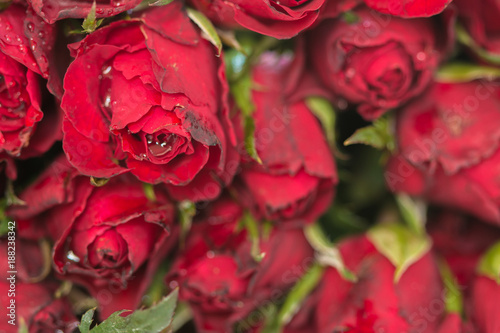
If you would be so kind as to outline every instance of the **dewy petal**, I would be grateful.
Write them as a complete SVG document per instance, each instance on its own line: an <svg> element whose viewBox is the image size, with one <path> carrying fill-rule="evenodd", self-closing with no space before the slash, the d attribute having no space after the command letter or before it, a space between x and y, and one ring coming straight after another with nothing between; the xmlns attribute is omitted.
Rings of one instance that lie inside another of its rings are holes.
<svg viewBox="0 0 500 333"><path fill-rule="evenodd" d="M189 45L196 45L200 40L199 33L183 9L183 4L180 2L174 2L166 6L159 7L154 10L148 11L145 12L141 19L148 28L177 43Z"/></svg>
<svg viewBox="0 0 500 333"><path fill-rule="evenodd" d="M193 153L189 155L181 154L170 161L166 164L155 164L148 161L147 160L139 161L132 159L127 159L127 165L131 170L131 172L141 180L145 182L156 184L161 182L170 183L177 185L184 185L190 182L206 165L210 155L208 147L205 146L193 140L192 144L194 149Z"/></svg>
<svg viewBox="0 0 500 333"><path fill-rule="evenodd" d="M182 93L188 97L194 105L201 106L207 105L209 111L215 113L219 111L220 105L219 99L220 89L220 83L216 72L219 65L219 59L215 56L217 51L211 43L205 40L201 40L196 46L188 45L183 45L162 36L157 32L145 27L143 30L146 38L146 44L156 65L153 69L155 76L160 84L160 88L162 92L170 94ZM204 58L204 62L199 60Z"/></svg>
<svg viewBox="0 0 500 333"><path fill-rule="evenodd" d="M39 74L41 73L35 58L32 54L28 40L25 35L24 30L24 20L26 17L26 8L20 5L12 4L6 9L0 12L0 19L2 24L0 24L0 51L21 63L28 68Z"/></svg>
<svg viewBox="0 0 500 333"><path fill-rule="evenodd" d="M65 92L62 99L61 107L64 111L67 118L82 135L99 142L107 142L109 139L109 126L105 121L102 108L103 107L99 90L100 82L99 76L102 75L102 69L106 61L118 53L122 49L112 46L107 46L96 45L87 52L80 54L70 65L66 73L64 81Z"/></svg>
<svg viewBox="0 0 500 333"><path fill-rule="evenodd" d="M135 122L148 113L152 106L161 104L161 94L149 85L144 85L139 77L135 77L131 79L126 79L120 72L116 72L111 79L110 93L103 98L109 98L109 101L105 101L110 109L112 117L110 127L112 130L123 129L129 124Z"/></svg>
<svg viewBox="0 0 500 333"><path fill-rule="evenodd" d="M67 18L87 18L92 6L92 1L78 0L28 0L28 1L36 12L45 20L51 24L59 20ZM108 3L102 3L101 1L97 1L96 6L96 17L100 18L113 16L133 8L139 4L142 0L121 0L119 1L111 1Z"/></svg>
<svg viewBox="0 0 500 333"><path fill-rule="evenodd" d="M113 152L109 142L100 142L84 136L78 132L68 119L63 119L63 130L64 134L63 147L67 157L71 164L84 174L96 177L106 178L126 172L128 170L120 166L113 161Z"/></svg>

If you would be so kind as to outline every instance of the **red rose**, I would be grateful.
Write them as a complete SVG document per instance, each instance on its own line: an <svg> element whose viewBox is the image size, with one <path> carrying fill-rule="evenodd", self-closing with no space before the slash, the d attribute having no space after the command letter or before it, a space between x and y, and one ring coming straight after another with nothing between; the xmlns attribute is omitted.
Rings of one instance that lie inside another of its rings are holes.
<svg viewBox="0 0 500 333"><path fill-rule="evenodd" d="M231 28L243 27L259 33L281 39L293 37L313 24L318 16L319 10L326 0L215 0L190 0L189 2L196 8L201 11L216 24L226 27Z"/></svg>
<svg viewBox="0 0 500 333"><path fill-rule="evenodd" d="M254 112L256 149L263 163L260 164L248 158L244 161L239 177L240 181L236 188L243 199L239 200L249 206L257 217L277 221L296 220L311 222L318 218L329 206L334 196L334 186L338 181L333 157L320 124L303 99L296 99L300 93L295 90L287 94L286 88L290 83L288 75L291 69L290 57L279 57L275 54L269 53L263 55L260 63L253 69L252 76L254 88L251 93L256 108ZM303 92L310 87L302 87Z"/></svg>
<svg viewBox="0 0 500 333"><path fill-rule="evenodd" d="M33 8L43 19L49 23L54 23L55 21L67 18L86 18L90 11L94 1L80 0L66 0L62 1L58 0L27 0ZM139 4L142 0L112 0L108 1L96 1L96 17L100 18L112 16L133 8Z"/></svg>
<svg viewBox="0 0 500 333"><path fill-rule="evenodd" d="M316 290L319 299L317 304L316 319L316 324L319 329L318 333L339 331L343 330L357 332L433 332L444 312L444 301L442 297L442 287L438 268L433 258L429 252L408 268L397 282L394 281L395 267L389 260L378 252L365 236L343 240L338 246L345 264L358 278L357 282L346 281L335 268L327 268L320 284Z"/></svg>
<svg viewBox="0 0 500 333"><path fill-rule="evenodd" d="M423 17L429 17L441 13L453 0L434 0L430 1L424 0L407 0L403 1L399 0L364 0L366 5L384 14L389 14L406 18Z"/></svg>
<svg viewBox="0 0 500 333"><path fill-rule="evenodd" d="M496 166L500 160L500 151L498 147L500 133L496 125L500 118L500 111L497 106L500 100L500 90L497 83L475 81L471 82L451 84L437 83L421 98L410 104L398 115L397 132L400 154L392 159L387 166L386 180L391 190L422 196L434 203L460 208L482 219L500 223L498 172Z"/></svg>
<svg viewBox="0 0 500 333"><path fill-rule="evenodd" d="M64 158L59 158L39 179L21 194L20 198L27 202L27 206L18 206L11 209L7 214L18 220L34 219L39 225L44 225L54 242L53 258L56 272L64 279L68 279L85 286L97 300L103 317L109 316L112 312L126 308L133 309L139 305L141 297L148 285L160 261L175 242L175 237L170 236L174 214L174 208L165 195L159 191L155 190L155 200L151 200L146 197L142 184L134 179L122 176L113 179L103 187L95 187L91 185L88 178L79 175Z"/></svg>
<svg viewBox="0 0 500 333"><path fill-rule="evenodd" d="M234 324L250 315L241 324L244 330L258 325L264 319L262 313L249 313L264 303L276 301L285 294L285 290L293 285L303 274L313 259L313 252L301 230L273 230L267 238L261 238L259 244L260 251L264 252L264 258L258 263L251 255L252 244L246 232L236 230L242 209L229 198L222 198L216 202L202 218L197 219L187 240L186 248L175 261L167 279L168 285L172 288L179 286L179 297L190 304L198 332L229 332Z"/></svg>
<svg viewBox="0 0 500 333"><path fill-rule="evenodd" d="M499 310L498 301L500 298L500 284L496 281L486 276L478 276L475 280L473 286L472 297L470 309L470 315L475 325L478 329L478 332L485 333L495 333L500 331Z"/></svg>
<svg viewBox="0 0 500 333"><path fill-rule="evenodd" d="M459 17L465 26L466 29L476 44L482 48L492 53L500 54L500 38L497 36L500 31L500 24L498 19L497 19L500 14L500 2L493 0L485 0L478 2L473 2L465 0L455 0L454 3L458 9Z"/></svg>
<svg viewBox="0 0 500 333"><path fill-rule="evenodd" d="M53 93L57 94L61 91L57 83L57 78L48 74L52 70L48 65L49 52L52 47L54 34L53 28L34 16L31 10L19 5L13 4L0 13L0 149L0 153L7 154L13 157L27 158L40 155L49 149L54 142L61 138L60 124L62 119L57 107L50 101L43 103L42 98L44 94L48 94L43 87L44 78L49 78L49 87ZM43 30L42 38L38 35ZM11 172L9 177L15 176Z"/></svg>
<svg viewBox="0 0 500 333"><path fill-rule="evenodd" d="M38 283L46 277L44 270L44 259L41 251L38 242L26 239L25 236L31 236L17 224L15 237L7 233L4 238L0 239L0 305L5 316L0 323L0 333L18 333L21 318L23 318L30 333L47 332L58 332L71 333L77 326L78 322L71 310L71 306L65 298L54 299L53 295L59 285L53 281L48 280ZM15 273L11 273L12 269L9 265L12 238L15 238ZM12 300L14 300L14 306L12 306ZM12 312L15 316L9 316ZM10 323L14 322L15 326ZM13 319L15 320L9 323Z"/></svg>
<svg viewBox="0 0 500 333"><path fill-rule="evenodd" d="M447 30L453 27L452 16L449 12L441 18L431 19L416 19L408 20L384 15L364 7L358 7L352 12L356 17L355 22L349 22L342 18L326 20L310 33L311 41L308 48L313 68L323 83L338 98L343 98L352 103L359 105L358 112L367 120L375 119L391 108L395 108L421 93L431 81L433 73L453 42L452 34Z"/></svg>
<svg viewBox="0 0 500 333"><path fill-rule="evenodd" d="M70 161L81 173L98 177L109 177L129 171L142 181L155 184L165 182L173 196L179 199L201 200L214 199L220 192L220 188L229 182L237 168L239 159L233 147L234 136L227 117L228 110L226 101L227 91L223 64L214 47L204 39L181 9L182 4L177 2L148 12L140 19L115 22L92 33L79 43L70 46L76 59L69 66L64 80L65 92L62 101L62 107L65 112L63 147Z"/></svg>
<svg viewBox="0 0 500 333"><path fill-rule="evenodd" d="M17 281L15 284L15 297L9 297L9 291L11 287L9 281L3 278L0 282L0 306L2 307L3 319L0 323L0 332L5 333L19 333L20 319L22 317L30 333L47 332L55 332L72 333L77 328L78 322L71 310L71 306L65 298L54 299L53 295L57 288L57 284L51 283L44 283L30 284ZM8 306L12 306L11 300L15 300L14 304L15 308L13 317L8 316L12 313ZM9 323L13 318L15 326Z"/></svg>
<svg viewBox="0 0 500 333"><path fill-rule="evenodd" d="M469 286L474 276L478 261L483 253L491 246L500 239L500 231L497 227L485 224L480 221L474 219L452 211L444 211L435 216L430 217L428 223L428 231L433 241L433 249L446 260L446 262L455 276L460 287L465 287Z"/></svg>

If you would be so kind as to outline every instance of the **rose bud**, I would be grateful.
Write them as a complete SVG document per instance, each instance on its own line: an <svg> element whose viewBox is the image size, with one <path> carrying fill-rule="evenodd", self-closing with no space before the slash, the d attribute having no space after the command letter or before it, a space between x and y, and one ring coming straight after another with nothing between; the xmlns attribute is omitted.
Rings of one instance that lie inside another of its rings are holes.
<svg viewBox="0 0 500 333"><path fill-rule="evenodd" d="M19 220L32 218L39 224L46 226L47 232L54 242L53 257L54 267L60 278L69 280L85 286L98 301L100 313L104 319L115 311L123 309L135 309L139 304L142 296L160 262L175 243L176 239L171 233L174 216L174 207L165 194L155 188L148 198L142 184L132 177L122 176L114 178L102 187L91 186L88 177L79 175L62 156L58 159L29 187L19 197L28 204L24 206L16 206L8 212L9 216Z"/></svg>
<svg viewBox="0 0 500 333"><path fill-rule="evenodd" d="M28 0L28 1L39 16L41 17L47 22L51 24L59 20L67 18L86 18L89 14L93 5L93 1L79 0L68 0L64 1L54 0ZM96 3L95 14L97 18L101 18L113 16L133 8L139 4L142 0L111 0L107 1L97 1Z"/></svg>
<svg viewBox="0 0 500 333"><path fill-rule="evenodd" d="M500 29L497 18L500 14L500 2L493 0L485 0L476 3L465 0L456 0L452 2L458 9L459 18L477 46L482 49L487 51L495 55L500 55L500 38L498 38L498 33ZM489 61L485 57L484 60Z"/></svg>
<svg viewBox="0 0 500 333"><path fill-rule="evenodd" d="M400 153L388 163L385 176L389 188L396 192L406 192L410 194L423 197L433 203L458 208L485 220L500 224L500 212L497 192L500 187L498 173L496 166L500 160L500 151L498 145L500 134L496 125L500 118L500 112L497 105L500 100L500 91L498 83L473 81L464 83L435 83L424 96L408 105L398 116L397 125L397 137Z"/></svg>
<svg viewBox="0 0 500 333"><path fill-rule="evenodd" d="M329 207L334 195L334 186L338 181L334 159L320 124L303 99L295 100L297 93L285 94L285 86L291 83L287 80L292 64L289 57L268 53L263 55L261 61L252 71L253 88L251 95L256 108L252 115L255 123L255 143L257 152L263 164L261 164L247 157L243 162L236 188L242 203L246 204L258 218L283 221L313 222ZM237 117L236 122L241 121Z"/></svg>
<svg viewBox="0 0 500 333"><path fill-rule="evenodd" d="M237 321L243 330L250 329L260 323L264 318L257 308L268 302L277 301L305 272L313 259L313 251L300 229L272 230L268 236L259 239L258 248L263 257L260 261L252 254L256 245L244 228L240 232L237 228L242 209L230 199L222 197L209 210L209 215L205 213L201 218L197 218L187 239L184 251L177 257L167 278L167 284L172 288L179 287L179 299L190 304L198 332L229 332Z"/></svg>
<svg viewBox="0 0 500 333"><path fill-rule="evenodd" d="M217 51L211 43L201 38L201 34L181 9L181 2L174 3L146 12L141 18L115 22L94 32L78 43L70 45L75 60L70 64L64 80L65 93L62 100L62 107L65 113L63 148L70 162L83 174L101 178L108 178L128 171L142 181L154 184L165 183L174 198L196 201L212 199L219 195L221 187L230 182L237 168L239 159L234 148L235 137L228 119L228 109L226 100L228 88L225 78L222 57L217 57Z"/></svg>
<svg viewBox="0 0 500 333"><path fill-rule="evenodd" d="M405 1L395 0L364 0L365 4L371 8L383 13L406 18L423 17L427 17L439 14L453 1L451 0L432 0L434 1L418 0Z"/></svg>
<svg viewBox="0 0 500 333"><path fill-rule="evenodd" d="M11 288L10 280L1 279L0 284L0 304L2 308L2 312L6 314L0 324L0 332L7 333L18 333L22 317L29 333L56 332L73 333L78 325L78 321L73 314L71 310L71 306L65 298L54 299L53 295L57 288L57 284L53 283L45 283L29 284L16 281L15 288Z"/></svg>
<svg viewBox="0 0 500 333"><path fill-rule="evenodd" d="M314 23L318 16L319 10L326 1L324 0L280 0L218 0L210 1L204 0L188 0L192 5L203 13L212 21L216 24L226 28L236 28L243 27L261 34L271 36L279 39L292 38L300 32L306 29Z"/></svg>
<svg viewBox="0 0 500 333"><path fill-rule="evenodd" d="M395 267L383 254L379 253L366 236L345 239L338 245L345 265L352 272L358 277L356 282L346 280L339 273L337 269L331 267L327 268L320 284L314 292L319 294L316 315L316 324L319 328L318 333L335 332L340 331L367 332L434 332L438 323L444 312L445 305L442 296L442 285L438 268L430 252L425 253L402 273L399 280L395 281Z"/></svg>
<svg viewBox="0 0 500 333"><path fill-rule="evenodd" d="M50 56L49 52L54 42L54 28L48 25L32 13L30 9L18 4L12 4L0 13L0 153L15 158L27 158L40 155L47 151L55 141L61 139L62 135L60 128L62 119L60 112L44 87L45 79L49 79L48 86L52 93L59 94L61 89L60 84L55 76L51 74L52 69L49 65ZM9 178L15 178L15 172L7 168ZM38 35L43 30L42 38Z"/></svg>
<svg viewBox="0 0 500 333"><path fill-rule="evenodd" d="M388 110L399 106L422 92L430 82L435 70L453 44L452 29L454 21L450 11L441 17L430 19L414 19L410 20L387 16L373 11L361 5L352 12L355 17L353 22L342 18L326 20L316 28L310 32L308 49L312 66L317 76L336 98L345 99L349 102L358 105L358 112L367 120L376 119Z"/></svg>

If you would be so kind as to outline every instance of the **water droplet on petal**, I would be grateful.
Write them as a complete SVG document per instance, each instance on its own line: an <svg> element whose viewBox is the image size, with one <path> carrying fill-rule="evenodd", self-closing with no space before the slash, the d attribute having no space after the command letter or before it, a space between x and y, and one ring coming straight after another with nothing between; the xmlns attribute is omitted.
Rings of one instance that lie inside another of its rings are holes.
<svg viewBox="0 0 500 333"><path fill-rule="evenodd" d="M354 77L356 73L356 70L353 68L348 68L345 73L346 78L349 78L350 79Z"/></svg>
<svg viewBox="0 0 500 333"><path fill-rule="evenodd" d="M111 97L110 95L106 95L104 101L104 106L107 108L109 108L111 104Z"/></svg>
<svg viewBox="0 0 500 333"><path fill-rule="evenodd" d="M422 52L418 52L416 55L417 60L421 61L425 61L427 57L426 53L421 51Z"/></svg>
<svg viewBox="0 0 500 333"><path fill-rule="evenodd" d="M103 68L102 73L104 75L108 75L111 71L112 67L110 66L106 66L108 67Z"/></svg>
<svg viewBox="0 0 500 333"><path fill-rule="evenodd" d="M215 253L212 251L208 251L206 254L207 258L211 258L210 259L215 257Z"/></svg>
<svg viewBox="0 0 500 333"><path fill-rule="evenodd" d="M80 258L74 254L74 252L70 250L71 251L68 251L66 256L67 258L68 259L75 262L79 262L80 260Z"/></svg>
<svg viewBox="0 0 500 333"><path fill-rule="evenodd" d="M7 43L11 43L12 40L10 36L9 35L5 35L5 40Z"/></svg>
<svg viewBox="0 0 500 333"><path fill-rule="evenodd" d="M34 27L35 29L33 22L28 22L27 25L27 27L30 32L34 32Z"/></svg>

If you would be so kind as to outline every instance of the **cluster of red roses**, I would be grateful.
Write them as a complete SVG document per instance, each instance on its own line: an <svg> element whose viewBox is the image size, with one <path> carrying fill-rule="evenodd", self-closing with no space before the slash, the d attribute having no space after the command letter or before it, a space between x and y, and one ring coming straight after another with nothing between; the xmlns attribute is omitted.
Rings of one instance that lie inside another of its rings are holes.
<svg viewBox="0 0 500 333"><path fill-rule="evenodd" d="M4 215L16 223L16 327L0 317L0 332L17 332L22 322L29 332L74 332L82 314L96 302L100 321L121 309L136 309L149 302L151 285L158 275L165 292L179 288L179 300L188 306L197 332L387 332L461 332L496 333L500 331L500 230L491 224L500 225L500 74L495 65L500 65L500 4L494 1L442 0L182 0L152 2L136 0L12 0L0 2L0 158L3 167ZM325 212L327 231L339 178L335 159L334 108L341 114L358 112L365 121L374 121L372 133L356 140L387 149L384 177L389 191L413 195L435 206L428 215L427 230L416 216L416 202L397 193L403 216L394 217L394 208L356 235L327 234L336 244L319 240L322 228L315 224ZM8 232L2 231L0 242L0 300L2 313L10 303ZM394 139L389 126L381 129L376 122L395 118ZM419 220L407 226L389 220ZM86 33L74 33L82 21ZM240 33L250 46L236 40ZM467 47L457 52L457 40ZM457 59L468 63L450 66Z"/></svg>

